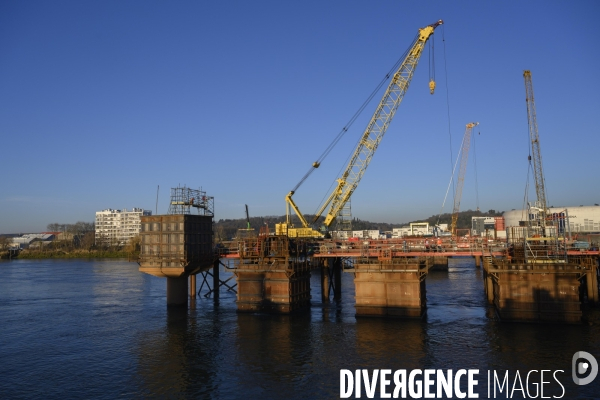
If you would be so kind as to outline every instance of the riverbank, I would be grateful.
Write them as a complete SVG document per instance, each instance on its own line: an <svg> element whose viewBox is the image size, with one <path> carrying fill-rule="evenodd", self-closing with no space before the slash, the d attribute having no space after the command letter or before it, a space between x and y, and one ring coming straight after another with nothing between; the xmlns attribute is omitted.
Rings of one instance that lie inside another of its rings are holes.
<svg viewBox="0 0 600 400"><path fill-rule="evenodd" d="M69 251L65 250L32 250L26 249L21 251L17 257L13 257L13 259L67 259L86 258L90 259L111 258L119 258L124 259L135 260L139 257L139 252L132 253L122 250L73 250ZM7 251L5 256L4 252L0 257L3 258L9 258Z"/></svg>

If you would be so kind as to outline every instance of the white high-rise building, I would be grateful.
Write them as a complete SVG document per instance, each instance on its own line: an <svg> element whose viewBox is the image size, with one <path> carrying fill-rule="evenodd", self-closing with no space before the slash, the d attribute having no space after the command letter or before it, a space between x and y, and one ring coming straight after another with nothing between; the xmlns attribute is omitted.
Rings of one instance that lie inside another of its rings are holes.
<svg viewBox="0 0 600 400"><path fill-rule="evenodd" d="M133 208L130 212L126 209L120 210L108 209L96 212L95 225L95 244L119 245L123 245L127 243L129 239L139 234L141 227L141 215L151 215L151 211L138 208Z"/></svg>

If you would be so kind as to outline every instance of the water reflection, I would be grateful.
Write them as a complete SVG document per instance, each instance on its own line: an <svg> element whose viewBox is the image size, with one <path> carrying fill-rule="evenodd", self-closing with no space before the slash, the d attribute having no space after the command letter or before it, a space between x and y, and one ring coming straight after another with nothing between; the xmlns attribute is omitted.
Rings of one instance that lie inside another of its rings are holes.
<svg viewBox="0 0 600 400"><path fill-rule="evenodd" d="M511 380L518 369L523 377L532 369L565 370L560 380L567 392L565 398L595 398L600 392L600 378L586 386L576 387L570 377L571 356L577 351L587 351L600 360L600 325L548 325L505 323L486 317L487 305L479 272L470 261L452 263L448 272L432 272L427 278L427 316L422 320L355 318L352 274L343 274L343 296L340 302L320 303L319 274L311 278L312 306L308 313L288 316L236 314L235 294L223 290L218 304L202 296L197 299L195 310L166 309L165 280L139 273L133 264L100 261L86 262L23 261L0 265L4 273L0 286L0 398L64 398L65 393L87 398L141 398L145 397L188 398L335 398L339 396L340 369L446 369L476 368L481 370L480 398L487 398L486 370L510 371ZM544 396L560 395L556 390L549 387Z"/></svg>
<svg viewBox="0 0 600 400"><path fill-rule="evenodd" d="M215 359L220 347L219 334L211 329L203 329L199 327L196 319L190 317L187 310L168 308L166 312L166 320L165 329L146 332L140 337L138 352L138 379L140 379L140 392L144 395L152 395L162 397L178 397L183 394L191 396L206 395L214 392L216 387L215 377L218 370Z"/></svg>
<svg viewBox="0 0 600 400"><path fill-rule="evenodd" d="M376 368L407 369L419 368L428 363L426 350L427 334L423 321L417 320L367 318L363 317L356 320L356 336L354 344L345 349L346 352L353 352L358 365L366 365L361 368Z"/></svg>
<svg viewBox="0 0 600 400"><path fill-rule="evenodd" d="M272 315L256 315L238 314L237 319L236 347L240 363L249 374L258 374L261 379L267 379L273 382L293 382L304 379L310 372L310 367L313 351L313 339L310 327L310 314L284 316Z"/></svg>

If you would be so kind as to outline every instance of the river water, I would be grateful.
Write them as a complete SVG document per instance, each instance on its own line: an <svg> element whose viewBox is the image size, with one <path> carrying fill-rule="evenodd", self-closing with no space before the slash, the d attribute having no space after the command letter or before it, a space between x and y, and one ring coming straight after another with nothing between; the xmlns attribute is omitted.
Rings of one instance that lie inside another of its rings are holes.
<svg viewBox="0 0 600 400"><path fill-rule="evenodd" d="M481 272L470 258L450 260L449 271L431 271L427 278L427 316L422 320L399 320L355 317L352 274L343 273L343 299L325 306L321 302L318 272L311 277L312 305L309 312L290 316L236 314L235 293L222 289L218 303L201 295L192 310L166 309L166 280L137 272L137 264L121 260L13 260L0 263L0 399L32 398L51 399L77 398L96 399L135 398L244 398L328 399L340 397L340 370L373 369L407 370L424 369L479 369L475 394L488 399L487 371L502 378L507 370L513 398L524 398L525 390L518 385L517 373L533 398L542 379L539 373L532 372L527 385L526 376L530 370L551 370L544 375L544 395L566 398L600 398L600 376L586 386L575 385L571 376L571 363L574 352L586 350L600 360L600 325L545 325L498 322L486 304ZM495 398L506 398L507 388L501 394L498 388ZM222 270L221 279L229 273Z"/></svg>

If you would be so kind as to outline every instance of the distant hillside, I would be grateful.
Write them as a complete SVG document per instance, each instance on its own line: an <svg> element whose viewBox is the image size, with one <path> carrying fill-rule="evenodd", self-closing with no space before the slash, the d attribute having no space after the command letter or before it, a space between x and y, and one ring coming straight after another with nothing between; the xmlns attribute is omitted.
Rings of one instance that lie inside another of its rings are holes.
<svg viewBox="0 0 600 400"><path fill-rule="evenodd" d="M237 229L243 229L247 227L247 222L245 218L239 219L221 219L215 222L215 241L222 241L230 240L237 235ZM353 218L352 225L352 230L372 230L391 231L392 229L408 225L410 222L397 224L365 221L357 218ZM471 227L471 218L475 216L502 216L503 211L498 212L494 210L490 210L486 212L468 210L459 213L457 224L458 229L466 229ZM285 222L286 216L265 216L263 217L250 217L250 227L258 231L267 224L270 231L274 231L276 223ZM416 220L411 222L429 222L430 226L438 223L442 224L446 223L450 225L451 221L451 213L444 213L439 218L435 215L425 219ZM302 226L299 220L295 215L291 221L297 226ZM310 224L314 218L314 215L306 215L305 217ZM318 227L323 223L322 216L314 225Z"/></svg>
<svg viewBox="0 0 600 400"><path fill-rule="evenodd" d="M467 210L468 211L459 212L457 222L457 229L466 229L471 228L471 221L472 217L500 217L505 211L498 211L491 209L486 212ZM432 216L426 219L413 221L411 222L428 222L432 225L437 223L442 224L446 223L446 224L450 225L452 220L452 213L444 213L439 216L439 223L438 220L438 216Z"/></svg>

